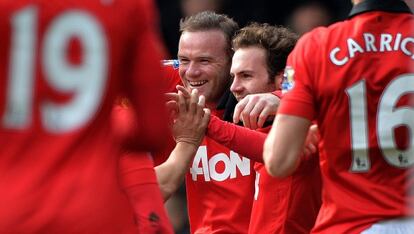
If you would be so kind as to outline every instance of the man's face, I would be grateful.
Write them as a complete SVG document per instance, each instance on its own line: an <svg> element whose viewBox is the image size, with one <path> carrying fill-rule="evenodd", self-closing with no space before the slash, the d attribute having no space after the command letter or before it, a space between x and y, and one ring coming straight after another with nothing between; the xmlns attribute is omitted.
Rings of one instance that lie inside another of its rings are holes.
<svg viewBox="0 0 414 234"><path fill-rule="evenodd" d="M217 30L208 30L210 31L188 32L183 32L180 38L178 52L178 58L180 61L179 73L185 86L191 90L194 89L198 89L200 95L204 95L206 99L206 103L210 105L215 105L228 87L229 82L230 59L227 54L225 37L223 33Z"/></svg>
<svg viewBox="0 0 414 234"><path fill-rule="evenodd" d="M276 88L273 82L270 81L269 76L267 70L265 49L257 47L248 47L246 48L241 48L236 50L232 62L231 69L231 73L233 80L230 89L238 101L239 101L249 94L273 92Z"/></svg>

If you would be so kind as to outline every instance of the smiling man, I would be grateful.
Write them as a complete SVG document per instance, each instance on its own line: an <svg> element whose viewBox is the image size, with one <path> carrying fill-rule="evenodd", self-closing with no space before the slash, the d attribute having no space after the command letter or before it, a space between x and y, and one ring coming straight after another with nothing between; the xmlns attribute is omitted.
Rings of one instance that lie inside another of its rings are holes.
<svg viewBox="0 0 414 234"><path fill-rule="evenodd" d="M158 181L163 192L167 197L169 193L173 192L181 182L180 177L185 175L189 217L191 233L247 233L253 200L255 175L252 161L207 137L205 137L200 145L190 143L193 141L177 142L176 146L165 163L156 168ZM230 72L231 60L233 53L231 46L231 40L238 29L238 24L226 16L210 12L204 12L182 19L180 26L181 35L179 45L178 58L180 62L179 73L184 85L189 91L197 89L199 94L205 97L206 105L211 109L211 113L219 118L231 121L236 100L229 90L231 81Z"/></svg>
<svg viewBox="0 0 414 234"><path fill-rule="evenodd" d="M251 156L251 159L256 160L255 166L256 178L255 195L249 229L249 233L254 234L265 233L309 233L315 222L321 202L321 181L317 154L308 155L301 160L300 165L301 170L286 178L281 179L271 177L266 170L260 155ZM233 47L235 51L232 62L231 71L233 81L230 89L238 101L251 94L272 92L279 88L287 58L296 44L297 36L287 28L255 23L241 29L233 41ZM254 135L247 137L243 135L249 129L239 129L243 130L243 134L234 134L234 138L253 148L263 149L263 138L252 139ZM256 130L265 133L270 130L271 122L267 121L263 127ZM219 138L222 134L209 131L208 135L220 142ZM229 144L231 148L238 150L238 144ZM221 132L227 131L222 125ZM256 144L252 142L261 142Z"/></svg>
<svg viewBox="0 0 414 234"><path fill-rule="evenodd" d="M309 233L314 224L321 202L321 182L317 155L306 155L300 163L301 170L289 177L282 179L273 178L267 173L262 161L262 150L265 137L270 128L271 122L266 122L264 127L255 131L222 121L213 116L208 127L207 136L225 145L255 161L256 182L254 199L249 227L249 233ZM273 26L254 23L241 29L232 42L235 52L232 60L231 73L233 80L230 89L238 101L249 95L272 92L279 88L288 55L296 45L297 35L286 28Z"/></svg>

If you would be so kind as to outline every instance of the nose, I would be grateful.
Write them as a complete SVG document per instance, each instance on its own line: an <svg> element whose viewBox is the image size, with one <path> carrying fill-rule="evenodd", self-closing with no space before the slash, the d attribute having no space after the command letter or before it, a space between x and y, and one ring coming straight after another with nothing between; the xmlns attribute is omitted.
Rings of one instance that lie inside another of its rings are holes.
<svg viewBox="0 0 414 234"><path fill-rule="evenodd" d="M196 77L200 75L201 73L199 66L194 62L190 62L184 69L185 71L185 75L188 77Z"/></svg>
<svg viewBox="0 0 414 234"><path fill-rule="evenodd" d="M230 91L233 93L239 93L243 90L243 86L241 85L240 80L236 77L238 76L235 76L232 83L230 87Z"/></svg>

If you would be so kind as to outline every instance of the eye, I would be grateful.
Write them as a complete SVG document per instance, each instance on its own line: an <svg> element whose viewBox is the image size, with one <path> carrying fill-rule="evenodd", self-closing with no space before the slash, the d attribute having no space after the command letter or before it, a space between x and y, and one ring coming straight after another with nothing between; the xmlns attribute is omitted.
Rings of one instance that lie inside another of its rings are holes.
<svg viewBox="0 0 414 234"><path fill-rule="evenodd" d="M180 64L185 65L189 63L191 61L189 59L185 58L179 58Z"/></svg>
<svg viewBox="0 0 414 234"><path fill-rule="evenodd" d="M247 73L243 73L242 75L241 73L241 78L246 79L248 79L252 77L252 75Z"/></svg>
<svg viewBox="0 0 414 234"><path fill-rule="evenodd" d="M207 59L201 59L200 62L201 64L205 65L209 64L210 61Z"/></svg>

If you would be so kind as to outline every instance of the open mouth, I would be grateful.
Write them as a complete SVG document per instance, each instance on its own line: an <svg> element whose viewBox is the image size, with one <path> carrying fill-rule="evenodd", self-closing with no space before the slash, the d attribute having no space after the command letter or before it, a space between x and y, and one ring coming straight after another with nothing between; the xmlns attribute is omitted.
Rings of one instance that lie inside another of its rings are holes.
<svg viewBox="0 0 414 234"><path fill-rule="evenodd" d="M191 87L196 88L201 86L207 83L208 82L207 80L195 81L191 81L187 80L188 83Z"/></svg>

